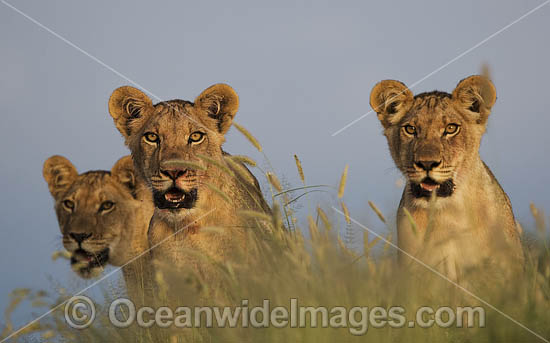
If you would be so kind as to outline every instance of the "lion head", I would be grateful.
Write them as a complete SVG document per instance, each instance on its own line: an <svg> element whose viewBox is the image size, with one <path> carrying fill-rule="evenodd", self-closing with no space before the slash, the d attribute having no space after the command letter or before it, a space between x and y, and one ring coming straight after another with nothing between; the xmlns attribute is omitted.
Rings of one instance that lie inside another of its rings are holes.
<svg viewBox="0 0 550 343"><path fill-rule="evenodd" d="M390 80L381 81L371 90L370 103L384 127L384 133L387 138L392 157L398 167L408 180L409 192L417 199L429 199L433 192L439 198L451 197L466 176L474 161L479 158L479 146L486 127L487 120L496 99L495 87L489 79L481 76L470 76L460 82L451 94L437 91L414 95L402 82Z"/></svg>
<svg viewBox="0 0 550 343"><path fill-rule="evenodd" d="M79 174L70 161L58 155L48 158L44 163L43 176L55 201L55 208L64 246L72 255L71 262L74 271L82 277L87 278L99 275L107 263L117 266L123 265L138 253L147 248L146 230L152 214L149 203L141 194L134 174L132 161L130 156L123 157L114 165L111 171L90 171Z"/></svg>
<svg viewBox="0 0 550 343"><path fill-rule="evenodd" d="M204 182L216 182L201 156L223 163L223 152L221 147L225 139L224 135L228 130L237 111L239 102L237 94L230 86L223 84L216 84L203 91L194 101L174 100L153 104L150 98L139 90L128 86L121 87L115 90L109 99L109 110L117 128L123 136L132 153L137 173L144 179L152 191L155 207L166 217L176 219L184 217L197 208L206 200Z"/></svg>

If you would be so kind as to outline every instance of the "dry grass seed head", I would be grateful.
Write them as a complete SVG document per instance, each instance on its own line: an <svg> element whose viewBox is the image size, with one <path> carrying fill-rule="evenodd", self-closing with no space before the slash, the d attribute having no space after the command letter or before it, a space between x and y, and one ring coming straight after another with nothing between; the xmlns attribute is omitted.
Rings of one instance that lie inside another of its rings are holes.
<svg viewBox="0 0 550 343"><path fill-rule="evenodd" d="M341 177L338 189L338 198L341 199L343 198L344 193L347 180L347 177L349 165L346 165Z"/></svg>

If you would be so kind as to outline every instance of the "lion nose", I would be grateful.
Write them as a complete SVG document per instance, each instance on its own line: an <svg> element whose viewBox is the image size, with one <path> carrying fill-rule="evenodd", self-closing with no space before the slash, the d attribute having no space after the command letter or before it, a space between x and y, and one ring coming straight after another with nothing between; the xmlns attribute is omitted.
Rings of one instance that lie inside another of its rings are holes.
<svg viewBox="0 0 550 343"><path fill-rule="evenodd" d="M80 244L85 240L91 237L93 235L90 233L70 233L69 236L75 240L78 244Z"/></svg>
<svg viewBox="0 0 550 343"><path fill-rule="evenodd" d="M186 173L186 169L165 169L160 171L163 175L167 176L171 179L175 181L176 180L180 177L184 175Z"/></svg>
<svg viewBox="0 0 550 343"><path fill-rule="evenodd" d="M441 161L433 161L430 160L426 161L418 161L414 163L420 168L426 171L429 171L435 168L441 164Z"/></svg>

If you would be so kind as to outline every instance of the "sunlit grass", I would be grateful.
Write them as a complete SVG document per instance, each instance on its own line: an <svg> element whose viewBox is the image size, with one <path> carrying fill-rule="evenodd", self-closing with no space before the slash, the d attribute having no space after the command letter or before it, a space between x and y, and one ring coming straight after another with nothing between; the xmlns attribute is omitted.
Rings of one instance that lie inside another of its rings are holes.
<svg viewBox="0 0 550 343"><path fill-rule="evenodd" d="M190 270L175 271L169 266L159 266L153 276L157 286L150 305L157 307L163 305L174 309L178 306L241 306L243 299L247 299L249 308L261 305L264 299L270 299L271 308L278 306L290 307L290 299L296 299L301 306L345 307L349 309L356 306L389 308L396 305L405 308L407 321L414 320L415 312L421 306L441 307L482 306L486 313L486 327L463 328L413 327L393 328L388 325L377 329L370 321L363 335L354 335L349 324L342 328L312 328L310 319L305 328L276 327L260 328L202 328L184 329L155 327L145 329L135 326L119 330L109 323L107 313L109 303L119 296L104 288L106 300L99 304L97 319L89 329L73 330L65 323L62 305L49 316L18 333L11 341L34 337L44 341L113 342L333 342L363 341L367 339L379 342L543 342L529 330L548 339L550 335L550 254L548 246L548 233L544 213L532 204L531 212L535 220L535 229L524 233L526 243L527 261L523 277L505 282L496 278L488 278L484 270L473 270L468 276L468 290L484 301L479 300L428 270L417 268L412 273L397 266L394 248L388 244L395 237L394 230L374 202L368 201L373 213L390 231L381 237L363 233L361 249L352 249L339 229L342 220L345 225L344 231L352 229L352 216L344 201L344 196L348 167L344 168L338 187L330 188L324 185L307 186L307 167L294 155L302 186L286 190L272 170L263 172L270 186L273 215L244 210L239 215L255 219L259 226L250 228L246 247L235 261L223 263L210 262L218 283L211 283ZM24 302L28 302L41 314L70 298L71 291L49 296L40 290L20 289L12 292L10 305L5 311L5 322L0 337L6 337L16 330L11 320L12 313ZM313 189L330 189L336 197L334 206L343 209L343 217L328 207L314 206L315 211L301 221L290 207L297 201L307 201L307 197L295 200L309 191ZM261 144L241 126L240 130L261 152ZM233 161L256 165L249 157L232 156ZM209 228L214 232L221 232L224 228Z"/></svg>

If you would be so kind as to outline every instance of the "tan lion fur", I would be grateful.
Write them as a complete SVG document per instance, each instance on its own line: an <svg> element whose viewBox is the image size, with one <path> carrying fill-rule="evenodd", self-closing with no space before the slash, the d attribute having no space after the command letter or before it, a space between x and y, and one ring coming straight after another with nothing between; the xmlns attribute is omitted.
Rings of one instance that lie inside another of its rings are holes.
<svg viewBox="0 0 550 343"><path fill-rule="evenodd" d="M373 87L370 97L370 103L382 124L394 162L407 179L397 216L398 244L400 249L445 273L453 280L459 280L471 269L493 266L504 275L509 275L509 270L521 270L524 258L519 235L509 199L486 164L480 158L479 149L489 115L496 98L496 91L491 81L481 76L471 76L460 82L451 94L436 91L414 95L403 83L391 80L382 81ZM420 185L427 175L440 184L452 179L453 190L450 196L425 197L415 196L414 185ZM401 251L398 258L402 264L407 265L413 261ZM459 128L457 134L447 134L448 124L458 124ZM430 170L421 166L426 161L434 161L434 168ZM408 124L416 129L413 135L405 131ZM412 222L405 210L412 216Z"/></svg>
<svg viewBox="0 0 550 343"><path fill-rule="evenodd" d="M98 254L105 249L109 249L107 263L117 266L124 266L122 269L129 295L133 297L143 293L135 291L137 284L143 284L142 275L144 271L146 256L131 261L148 248L147 231L153 209L150 193L143 183L136 178L130 156L123 157L113 166L111 171L97 170L79 174L71 162L62 156L56 155L46 159L43 168L43 176L55 201L55 207L64 247L72 254L73 270L84 279L97 276L103 271L103 265L92 265L76 252L80 247L92 255ZM91 236L79 245L71 234L85 234ZM108 211L102 210L101 207L108 200L115 205ZM68 208L63 202L71 201L74 208Z"/></svg>
<svg viewBox="0 0 550 343"><path fill-rule="evenodd" d="M160 197L176 185L185 191L196 190L196 203L190 208L163 208L159 205L155 207L148 234L151 253L155 261L167 262L170 266L189 267L208 279L208 272L203 268L206 260L224 262L231 259L234 253L242 251L246 238L249 223L238 215L238 210L252 210L269 213L269 208L262 195L258 182L242 163L229 163L227 154L221 148L228 130L237 111L239 102L236 92L228 85L216 84L203 91L194 101L172 100L153 104L147 95L132 87L127 86L116 89L109 100L109 110L117 128L125 138L126 145L130 148L137 173L146 183L153 193ZM175 166L186 172L185 180L172 181L163 170ZM190 136L198 131L205 138L199 143L191 143ZM152 133L159 139L154 143L145 138ZM217 230L204 230L205 227L217 227Z"/></svg>

